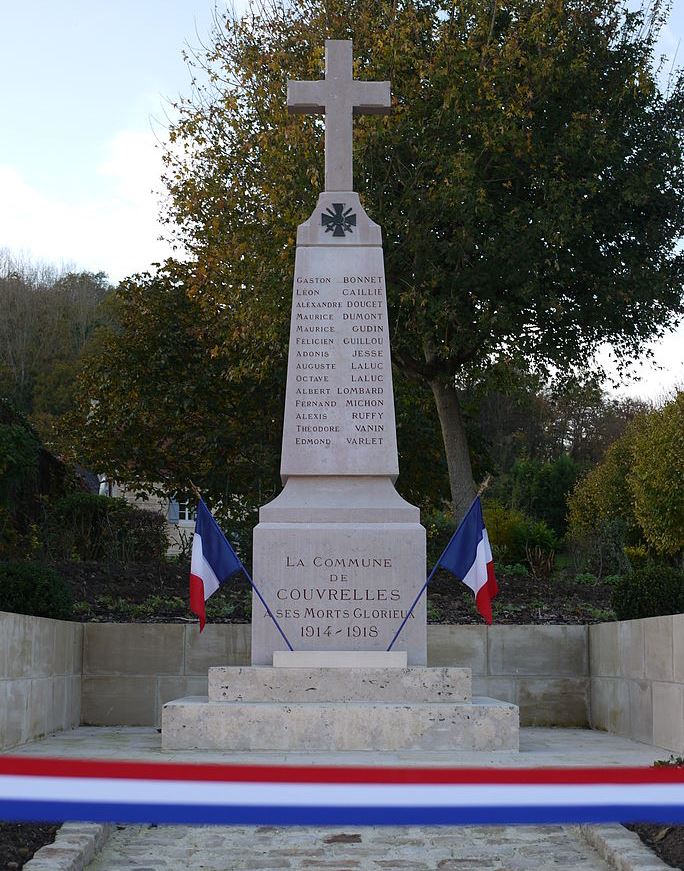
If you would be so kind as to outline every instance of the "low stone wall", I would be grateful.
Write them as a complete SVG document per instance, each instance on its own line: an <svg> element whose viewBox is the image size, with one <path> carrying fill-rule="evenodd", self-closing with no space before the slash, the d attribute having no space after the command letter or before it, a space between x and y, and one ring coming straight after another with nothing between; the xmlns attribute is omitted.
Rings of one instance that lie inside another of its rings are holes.
<svg viewBox="0 0 684 871"><path fill-rule="evenodd" d="M89 725L159 725L163 703L186 695L207 695L207 671L210 666L250 664L250 626L226 624L208 625L200 637L197 625L131 624L85 624L84 640L82 722ZM589 682L586 626L428 626L428 665L468 666L473 672L473 694L493 697L520 705L522 725L587 726Z"/></svg>
<svg viewBox="0 0 684 871"><path fill-rule="evenodd" d="M676 753L684 754L684 614L674 616L583 626L462 626L432 625L428 627L428 665L459 666L472 668L474 694L512 702L520 707L521 725L590 726L659 746ZM178 697L207 694L207 671L210 666L250 664L250 626L221 624L208 625L200 637L196 624L79 624L0 612L0 751L49 733L78 725L159 725L162 704Z"/></svg>
<svg viewBox="0 0 684 871"><path fill-rule="evenodd" d="M47 734L79 725L81 717L81 686L83 626L76 623L0 612L0 750L5 750Z"/></svg>
<svg viewBox="0 0 684 871"><path fill-rule="evenodd" d="M449 665L470 667L473 674L473 694L512 702L520 707L520 726L548 726L583 727L589 724L589 672L587 627L582 625L497 625L489 627L478 625L429 625L428 630L428 665Z"/></svg>
<svg viewBox="0 0 684 871"><path fill-rule="evenodd" d="M84 624L82 703L82 724L87 725L123 725L140 726L159 725L164 702L185 696L207 694L208 670L213 665L250 665L250 626L246 624L223 624L207 625L201 635L197 625L163 624Z"/></svg>
<svg viewBox="0 0 684 871"><path fill-rule="evenodd" d="M593 625L589 627L591 687L591 726L605 730L664 748L678 754L684 754L684 614Z"/></svg>

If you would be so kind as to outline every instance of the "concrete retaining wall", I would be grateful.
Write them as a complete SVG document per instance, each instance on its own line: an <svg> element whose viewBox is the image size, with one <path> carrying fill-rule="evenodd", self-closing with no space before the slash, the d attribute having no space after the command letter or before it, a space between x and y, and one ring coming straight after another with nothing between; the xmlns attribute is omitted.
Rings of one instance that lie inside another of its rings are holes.
<svg viewBox="0 0 684 871"><path fill-rule="evenodd" d="M520 707L521 725L591 726L653 744L680 754L684 753L684 615L583 626L456 626L438 625L428 626L428 665L471 667L474 693L513 702ZM250 626L221 624L207 626L200 638L197 625L163 624L79 624L0 612L0 751L49 733L78 725L158 725L162 705L170 699L207 693L207 673L209 666L250 664Z"/></svg>
<svg viewBox="0 0 684 871"><path fill-rule="evenodd" d="M81 685L83 625L75 623L0 612L0 751L53 732L78 726L81 716Z"/></svg>
<svg viewBox="0 0 684 871"><path fill-rule="evenodd" d="M430 625L428 629L428 664L471 667L473 674L473 693L515 703L520 707L520 724L524 726L551 726L580 727L589 725L589 675L587 627L579 625L500 625L491 627L476 625Z"/></svg>
<svg viewBox="0 0 684 871"><path fill-rule="evenodd" d="M209 666L250 664L250 626L223 624L206 626L201 639L196 625L130 624L86 624L84 639L82 723L92 725L146 725L159 724L162 704L184 695L207 695L207 673ZM520 705L522 725L587 726L589 683L586 626L428 626L428 664L471 667L473 675L474 694L491 696Z"/></svg>
<svg viewBox="0 0 684 871"><path fill-rule="evenodd" d="M87 725L160 725L162 704L182 696L207 694L209 666L250 664L250 626L246 624L223 624L207 625L201 636L197 625L163 624L84 624L84 643L82 697L82 724Z"/></svg>
<svg viewBox="0 0 684 871"><path fill-rule="evenodd" d="M684 614L593 625L589 627L591 686L591 726L659 746L679 754L684 754Z"/></svg>

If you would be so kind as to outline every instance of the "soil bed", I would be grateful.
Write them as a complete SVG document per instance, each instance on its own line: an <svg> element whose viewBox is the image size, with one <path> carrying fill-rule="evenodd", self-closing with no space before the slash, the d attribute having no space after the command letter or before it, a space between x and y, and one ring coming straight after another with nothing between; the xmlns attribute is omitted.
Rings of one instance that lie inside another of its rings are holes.
<svg viewBox="0 0 684 871"><path fill-rule="evenodd" d="M672 867L678 869L684 869L684 825L634 824L630 824L625 827L637 833L645 845L654 851L661 859Z"/></svg>
<svg viewBox="0 0 684 871"><path fill-rule="evenodd" d="M68 562L56 564L55 568L69 581L76 604L74 619L86 622L191 622L196 620L187 609L189 565L176 563L152 564L131 564ZM499 573L500 594L494 602L494 622L502 624L585 624L615 619L611 606L611 586L602 583L588 584L565 578L538 580L532 577L509 576ZM428 622L452 624L482 623L482 619L475 610L472 593L448 573L438 573L431 583L428 593ZM251 613L250 586L244 577L237 576L219 590L207 603L209 622L249 622Z"/></svg>
<svg viewBox="0 0 684 871"><path fill-rule="evenodd" d="M11 871L22 868L33 856L36 851L45 845L53 842L60 824L30 823L8 823L0 822L0 871Z"/></svg>

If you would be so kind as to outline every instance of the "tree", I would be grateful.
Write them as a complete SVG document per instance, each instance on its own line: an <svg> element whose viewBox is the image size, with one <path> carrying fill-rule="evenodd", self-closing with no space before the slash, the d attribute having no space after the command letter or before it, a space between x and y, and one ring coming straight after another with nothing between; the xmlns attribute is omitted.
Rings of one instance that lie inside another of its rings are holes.
<svg viewBox="0 0 684 871"><path fill-rule="evenodd" d="M651 409L651 405L643 400L611 396L602 389L595 377L563 384L553 390L533 379L504 390L488 388L486 392L463 395L462 401L469 425L468 436L472 454L474 444L484 456L485 467L497 476L496 488L507 482L499 480L509 474L518 460L530 460L542 463L553 461L566 454L584 471L601 461L608 447L623 434L630 421Z"/></svg>
<svg viewBox="0 0 684 871"><path fill-rule="evenodd" d="M629 534L636 532L652 551L662 556L681 558L684 553L684 408L684 393L680 392L676 398L661 408L639 416L630 424L625 434L610 447L603 462L589 472L578 484L569 501L571 527L575 533L588 534L603 524L621 520Z"/></svg>
<svg viewBox="0 0 684 871"><path fill-rule="evenodd" d="M252 374L240 359L240 349L223 343L228 313L199 306L187 293L189 266L174 263L153 276L123 282L117 293L116 325L100 334L97 347L83 357L77 409L63 418L60 441L70 446L72 459L85 464L136 491L190 497L190 481L220 500L233 521L253 508L276 494L284 394L283 367L279 365Z"/></svg>
<svg viewBox="0 0 684 871"><path fill-rule="evenodd" d="M561 454L558 458L546 463L533 460L519 460L512 468L512 505L535 519L542 520L560 537L564 535L567 525L567 496L572 489L578 475L577 466L567 454Z"/></svg>
<svg viewBox="0 0 684 871"><path fill-rule="evenodd" d="M272 353L283 356L273 366L250 370L243 354L244 344L236 333L235 346L223 342L232 314L224 308L211 312L185 291L191 278L185 264L170 264L154 275L123 282L116 295L115 327L99 332L98 343L83 356L76 410L63 416L60 441L72 458L140 492L190 496L190 481L219 502L234 534L241 518L251 533L256 508L276 495L279 487L279 465L285 383L286 347L277 343ZM439 505L444 474L441 442L427 396L414 385L399 381L396 386L399 452L403 462L402 493L424 505L428 492Z"/></svg>
<svg viewBox="0 0 684 871"><path fill-rule="evenodd" d="M26 557L34 546L32 528L42 524L46 502L78 488L78 484L73 474L60 459L55 456L42 445L39 436L24 416L6 399L0 397L0 560L20 556Z"/></svg>
<svg viewBox="0 0 684 871"><path fill-rule="evenodd" d="M632 455L634 461L627 475L633 501L634 514L647 542L656 552L670 556L684 557L684 392L680 392L674 401L667 404L661 409L638 419L633 428Z"/></svg>
<svg viewBox="0 0 684 871"><path fill-rule="evenodd" d="M73 390L77 372L76 361L98 326L107 320L104 303L111 289L103 273L74 272L60 271L46 264L35 263L0 250L0 395L9 397L25 412L31 414L33 421L45 436L53 419L73 405Z"/></svg>
<svg viewBox="0 0 684 871"><path fill-rule="evenodd" d="M507 369L546 375L586 368L600 342L609 342L620 359L640 354L644 342L671 325L681 299L684 257L674 246L684 227L683 79L676 75L667 94L661 93L652 67L654 46L665 15L657 1L646 13L595 0L462 0L266 0L244 16L219 19L207 50L195 60L207 70L208 84L177 105L178 120L171 125L167 180L170 198L166 221L189 256L187 296L205 311L226 321L216 337L218 351L237 361L230 378L271 378L284 361L296 225L310 215L322 183L322 125L318 118L286 114L286 81L322 77L323 38L353 38L356 78L392 80L393 112L384 118L364 116L355 123L355 184L370 215L383 226L394 367L432 392L441 425L454 510L460 518L474 493L461 398Z"/></svg>

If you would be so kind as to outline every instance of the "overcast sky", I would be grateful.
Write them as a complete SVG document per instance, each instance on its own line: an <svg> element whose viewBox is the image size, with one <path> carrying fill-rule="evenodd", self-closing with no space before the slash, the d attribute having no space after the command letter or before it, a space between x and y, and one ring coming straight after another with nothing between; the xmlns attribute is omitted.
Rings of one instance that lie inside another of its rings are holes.
<svg viewBox="0 0 684 871"><path fill-rule="evenodd" d="M158 222L161 161L156 139L163 136L169 101L190 92L190 76L181 55L185 45L196 46L210 31L214 5L212 0L0 0L0 246L29 255L34 259L107 273L114 282L170 254L166 245L157 239L162 230ZM631 394L657 396L684 380L684 326L656 347L657 358L666 371L645 367L642 382L625 390ZM661 41L661 50L672 57L684 32L684 0L675 0L673 14ZM684 47L679 50L678 63L684 63Z"/></svg>

